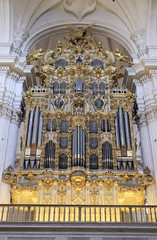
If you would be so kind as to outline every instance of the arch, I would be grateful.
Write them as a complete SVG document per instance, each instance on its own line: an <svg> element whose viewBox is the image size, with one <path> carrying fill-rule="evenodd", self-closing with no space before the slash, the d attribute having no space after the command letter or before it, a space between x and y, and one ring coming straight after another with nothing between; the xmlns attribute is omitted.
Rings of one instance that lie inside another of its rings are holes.
<svg viewBox="0 0 157 240"><path fill-rule="evenodd" d="M95 37L98 34L102 36L103 37L108 37L118 42L127 50L130 55L136 54L138 50L134 43L130 39L130 33L129 33L122 31L117 27L111 26L107 24L105 25L104 26L102 22L97 22L97 25L92 27L93 30L92 33ZM56 28L56 23L52 22L51 28L49 24L46 28L44 24L44 26L37 30L32 32L23 44L21 50L27 54L30 50L32 46L33 46L41 40L49 37L53 37L57 35L58 34L63 34L63 36L69 32L68 29L65 29L65 25L70 24L70 21L65 20L65 22L63 18L64 25L59 25ZM83 28L85 26L89 23L84 22L81 24ZM77 27L77 21L75 24ZM92 19L89 20L92 21Z"/></svg>

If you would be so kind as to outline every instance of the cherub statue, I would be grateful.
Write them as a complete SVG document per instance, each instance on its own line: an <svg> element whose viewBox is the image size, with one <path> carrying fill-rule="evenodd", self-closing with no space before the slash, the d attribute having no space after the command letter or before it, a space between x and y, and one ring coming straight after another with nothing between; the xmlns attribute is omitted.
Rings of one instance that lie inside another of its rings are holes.
<svg viewBox="0 0 157 240"><path fill-rule="evenodd" d="M39 49L36 51L35 50L35 54L29 54L29 55L26 60L26 62L29 62L35 60L36 61L38 59L42 58L44 53L43 54L43 50L41 48Z"/></svg>
<svg viewBox="0 0 157 240"><path fill-rule="evenodd" d="M115 57L116 55L117 59L120 59L122 61L127 62L133 65L134 65L134 64L129 57L124 54L121 50L117 49L115 53Z"/></svg>
<svg viewBox="0 0 157 240"><path fill-rule="evenodd" d="M57 51L61 53L62 49L62 45L61 41L58 41L58 43L56 47Z"/></svg>
<svg viewBox="0 0 157 240"><path fill-rule="evenodd" d="M96 47L96 52L99 53L97 52L102 52L102 43L100 42L98 42L98 45Z"/></svg>

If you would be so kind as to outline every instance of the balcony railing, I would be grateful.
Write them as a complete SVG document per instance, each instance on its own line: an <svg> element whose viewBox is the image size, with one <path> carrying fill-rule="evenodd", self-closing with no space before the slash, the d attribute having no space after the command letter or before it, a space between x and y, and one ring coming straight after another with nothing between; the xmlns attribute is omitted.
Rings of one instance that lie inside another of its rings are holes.
<svg viewBox="0 0 157 240"><path fill-rule="evenodd" d="M81 223L79 222L86 223L94 223L98 222L107 223L157 223L157 206L124 206L116 205L112 206L108 205L83 205L79 206L75 205L11 205L0 204L0 221L3 222L52 222L56 223L60 222L65 223L72 222Z"/></svg>

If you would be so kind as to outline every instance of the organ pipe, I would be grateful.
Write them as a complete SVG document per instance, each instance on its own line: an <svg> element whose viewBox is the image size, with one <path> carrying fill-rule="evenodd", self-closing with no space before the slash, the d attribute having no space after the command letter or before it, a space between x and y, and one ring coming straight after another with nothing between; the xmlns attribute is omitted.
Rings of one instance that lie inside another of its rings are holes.
<svg viewBox="0 0 157 240"><path fill-rule="evenodd" d="M119 129L119 123L118 119L119 121L118 117L118 113L116 113L115 122L115 127L116 141L116 147L119 148L120 148L120 142Z"/></svg>
<svg viewBox="0 0 157 240"><path fill-rule="evenodd" d="M77 136L78 132L78 127L76 127L75 132L75 165L77 165L78 151L78 140Z"/></svg>
<svg viewBox="0 0 157 240"><path fill-rule="evenodd" d="M123 108L121 107L119 107L119 120L120 132L121 146L126 146L125 133L124 125L123 112Z"/></svg>
<svg viewBox="0 0 157 240"><path fill-rule="evenodd" d="M80 129L80 165L83 166L83 143L82 145L83 141L83 138L82 131L83 133L82 128L81 126Z"/></svg>
<svg viewBox="0 0 157 240"><path fill-rule="evenodd" d="M85 133L86 132L82 131L83 139L82 143L83 147L83 165L85 168Z"/></svg>
<svg viewBox="0 0 157 240"><path fill-rule="evenodd" d="M72 138L72 166L74 166L74 133L73 131Z"/></svg>
<svg viewBox="0 0 157 240"><path fill-rule="evenodd" d="M80 127L77 127L77 134L78 144L77 148L78 146L78 154L77 158L78 162L77 164L79 167L80 163L79 165L80 161Z"/></svg>
<svg viewBox="0 0 157 240"><path fill-rule="evenodd" d="M35 160L31 160L30 163L31 169L33 169L35 162Z"/></svg>
<svg viewBox="0 0 157 240"><path fill-rule="evenodd" d="M31 144L31 140L32 132L33 122L33 118L34 112L32 111L30 111L29 118L28 134L27 137L27 144L25 145L30 146Z"/></svg>
<svg viewBox="0 0 157 240"><path fill-rule="evenodd" d="M25 169L27 169L28 168L29 160L25 160L24 165Z"/></svg>
<svg viewBox="0 0 157 240"><path fill-rule="evenodd" d="M72 145L72 150L73 158L72 156L73 161L72 165L75 166L84 166L85 152L85 135L83 130L81 126L77 126L73 132Z"/></svg>
<svg viewBox="0 0 157 240"><path fill-rule="evenodd" d="M42 142L42 131L43 121L42 112L40 112L39 123L38 137L38 139L37 146L41 146Z"/></svg>
<svg viewBox="0 0 157 240"><path fill-rule="evenodd" d="M38 132L39 118L39 114L40 108L37 106L36 105L35 112L34 120L33 127L32 142L33 144L37 144L37 136Z"/></svg>
<svg viewBox="0 0 157 240"><path fill-rule="evenodd" d="M113 164L112 151L112 147L110 143L106 142L102 145L102 154L103 168L111 168L109 169L113 168Z"/></svg>
<svg viewBox="0 0 157 240"><path fill-rule="evenodd" d="M76 134L76 128L73 133L73 166L77 165L76 164L75 162L76 154L76 138L75 140L76 136L75 138Z"/></svg>
<svg viewBox="0 0 157 240"><path fill-rule="evenodd" d="M128 112L125 112L124 115L125 124L126 136L127 148L130 149L131 149L131 141L130 132L129 119Z"/></svg>

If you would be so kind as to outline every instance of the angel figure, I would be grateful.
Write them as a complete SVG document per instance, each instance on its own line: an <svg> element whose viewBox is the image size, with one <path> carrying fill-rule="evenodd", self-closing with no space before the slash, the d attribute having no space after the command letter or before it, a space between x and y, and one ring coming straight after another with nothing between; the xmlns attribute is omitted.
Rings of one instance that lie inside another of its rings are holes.
<svg viewBox="0 0 157 240"><path fill-rule="evenodd" d="M116 55L117 59L120 59L120 61L128 62L129 63L133 65L134 65L134 64L129 57L124 54L121 50L117 49L115 53L115 57Z"/></svg>
<svg viewBox="0 0 157 240"><path fill-rule="evenodd" d="M36 51L35 50L35 54L29 54L29 55L26 60L26 62L29 62L35 60L36 61L38 59L42 58L44 53L43 54L43 50L41 48L39 49Z"/></svg>
<svg viewBox="0 0 157 240"><path fill-rule="evenodd" d="M62 45L61 41L58 41L57 46L56 47L57 51L61 53L62 49Z"/></svg>

